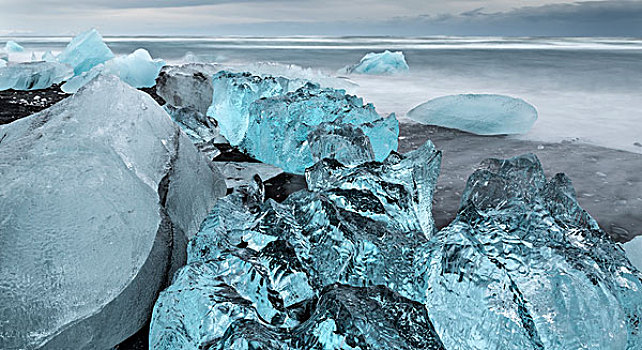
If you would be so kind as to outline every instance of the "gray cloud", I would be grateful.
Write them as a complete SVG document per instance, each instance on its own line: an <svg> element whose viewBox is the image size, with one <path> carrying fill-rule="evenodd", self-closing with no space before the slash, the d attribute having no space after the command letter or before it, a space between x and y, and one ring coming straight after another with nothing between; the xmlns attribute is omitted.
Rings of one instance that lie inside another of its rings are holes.
<svg viewBox="0 0 642 350"><path fill-rule="evenodd" d="M516 3L533 5L534 1L494 0L483 1L473 0L442 1L424 0L408 0L395 2L384 0L326 0L322 2L310 0L164 0L98 0L78 1L70 5L66 0L31 0L28 4L23 0L0 0L0 31L31 31L41 34L67 34L95 27L107 34L275 35L479 35L534 36L642 36L642 0L587 1L558 3L565 0L539 0L539 5L510 9Z"/></svg>

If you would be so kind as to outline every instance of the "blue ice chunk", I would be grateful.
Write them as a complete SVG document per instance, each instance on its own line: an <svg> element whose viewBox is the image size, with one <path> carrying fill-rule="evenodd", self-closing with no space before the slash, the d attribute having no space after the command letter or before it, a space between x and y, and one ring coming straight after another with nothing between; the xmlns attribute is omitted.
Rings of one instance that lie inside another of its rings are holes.
<svg viewBox="0 0 642 350"><path fill-rule="evenodd" d="M248 107L248 116L247 131L239 147L260 161L280 167L289 172L302 174L306 168L314 164L319 158L336 157L345 160L351 160L350 164L361 163L364 151L354 142L343 142L340 147L335 147L330 154L318 154L319 150L330 149L326 147L316 148L316 156L310 149L310 142L314 140L315 132L329 132L327 128L340 128L344 125L351 124L353 130L360 129L369 139L374 156L371 160L383 161L391 151L396 150L398 145L398 123L393 113L384 119L379 115L371 104L364 104L362 99L354 96L348 95L342 90L321 88L315 84L309 83L295 91L279 96L257 100ZM359 138L359 134L353 134L350 138ZM219 121L222 131L224 122ZM360 155L353 158L353 154Z"/></svg>
<svg viewBox="0 0 642 350"><path fill-rule="evenodd" d="M185 132L192 142L196 144L209 143L219 136L218 129L215 121L210 117L204 115L192 107L180 107L178 108L171 105L164 105L163 107L170 116L181 128Z"/></svg>
<svg viewBox="0 0 642 350"><path fill-rule="evenodd" d="M4 60L0 58L0 68L6 67L7 66L7 62Z"/></svg>
<svg viewBox="0 0 642 350"><path fill-rule="evenodd" d="M43 89L59 83L73 76L73 72L68 65L51 62L26 62L28 63L12 64L0 68L0 91L9 89L22 90L30 90Z"/></svg>
<svg viewBox="0 0 642 350"><path fill-rule="evenodd" d="M502 95L486 94L464 94L439 97L431 100L412 109L407 115L411 119L423 124L435 125L464 131L480 135L519 134L527 133L536 121L538 116L537 111L533 106L521 99Z"/></svg>
<svg viewBox="0 0 642 350"><path fill-rule="evenodd" d="M90 70L74 77L62 86L62 90L68 93L74 93L90 81L100 74L109 74L117 76L124 82L135 88L151 87L155 85L155 81L161 69L165 64L164 60L157 59L153 59L147 51L143 49L139 49L128 55L117 57L102 64L97 65Z"/></svg>
<svg viewBox="0 0 642 350"><path fill-rule="evenodd" d="M623 251L577 203L574 189L566 176L560 173L548 182L538 160L533 154L505 160L488 159L469 179L463 195L461 208L455 221L437 233L415 256L417 277L425 286L425 303L432 321L446 347L452 349L642 349L642 277L627 259Z"/></svg>
<svg viewBox="0 0 642 350"><path fill-rule="evenodd" d="M409 67L405 59L404 53L400 51L392 52L387 50L379 53L369 53L364 56L358 64L347 68L348 73L371 74L391 74L409 71Z"/></svg>
<svg viewBox="0 0 642 350"><path fill-rule="evenodd" d="M10 53L15 52L23 52L24 50L24 48L16 42L12 40L11 40L7 42L6 43L4 49L5 51Z"/></svg>
<svg viewBox="0 0 642 350"><path fill-rule="evenodd" d="M405 298L383 286L357 287L335 284L323 290L315 311L305 323L293 330L292 346L297 349L382 349L417 350L446 350L435 331L424 306Z"/></svg>
<svg viewBox="0 0 642 350"><path fill-rule="evenodd" d="M223 71L212 76L213 92L212 103L208 110L207 115L218 121L221 134L234 146L239 145L245 137L249 124L249 118L248 109L253 102L261 98L281 95L289 91L290 80L280 77L269 77L263 78L247 73L235 73Z"/></svg>
<svg viewBox="0 0 642 350"><path fill-rule="evenodd" d="M88 31L80 34L72 39L63 52L56 57L58 61L72 66L75 75L79 75L90 70L95 66L114 58L114 54L112 52L103 41L102 37L94 28Z"/></svg>
<svg viewBox="0 0 642 350"><path fill-rule="evenodd" d="M403 298L422 299L425 291L416 287L411 256L435 232L431 213L432 195L439 171L441 153L429 142L417 150L401 156L394 151L384 162L370 162L355 166L346 166L328 158L307 170L308 189L295 193L282 203L264 201L261 181L239 188L232 194L219 201L188 246L188 265L177 274L171 286L161 294L154 309L150 337L150 347L155 349L198 348L206 344L221 346L228 343L224 334L240 332L236 325L252 325L253 332L276 338L296 349L309 349L310 341L330 345L342 340L358 338L372 348L383 349L396 344L402 348L425 348L429 344L442 348L422 307ZM390 316L402 310L413 316L404 320L395 320ZM355 318L342 319L342 310L355 314ZM389 334L381 332L382 323L391 328ZM333 326L323 323L327 318L333 319ZM360 288L378 285L387 287Z"/></svg>
<svg viewBox="0 0 642 350"><path fill-rule="evenodd" d="M51 62L55 62L56 60L56 56L49 50L44 53L43 54L41 58L42 61Z"/></svg>

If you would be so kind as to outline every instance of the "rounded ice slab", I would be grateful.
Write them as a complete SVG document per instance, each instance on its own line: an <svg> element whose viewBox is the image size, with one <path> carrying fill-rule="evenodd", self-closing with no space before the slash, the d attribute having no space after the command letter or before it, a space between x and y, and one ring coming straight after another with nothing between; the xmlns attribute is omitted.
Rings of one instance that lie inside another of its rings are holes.
<svg viewBox="0 0 642 350"><path fill-rule="evenodd" d="M166 278L185 258L185 243L226 189L224 181L167 115L149 96L126 85L116 77L98 77L74 96L38 114L0 127L0 281L0 348L104 349L113 347L138 330L148 319L154 301Z"/></svg>
<svg viewBox="0 0 642 350"><path fill-rule="evenodd" d="M423 124L435 125L453 129L457 129L475 134L482 135L523 134L529 131L537 119L537 111L533 106L521 99L502 95L486 94L461 94L438 97L416 107L407 113L407 117Z"/></svg>
<svg viewBox="0 0 642 350"><path fill-rule="evenodd" d="M631 262L638 270L642 271L642 237L638 236L631 241L624 244L624 247L627 257Z"/></svg>
<svg viewBox="0 0 642 350"><path fill-rule="evenodd" d="M365 55L358 64L347 68L348 73L371 74L375 75L380 74L391 74L409 71L409 67L405 59L403 52L399 51L393 52L386 50L386 51L379 53L372 52Z"/></svg>

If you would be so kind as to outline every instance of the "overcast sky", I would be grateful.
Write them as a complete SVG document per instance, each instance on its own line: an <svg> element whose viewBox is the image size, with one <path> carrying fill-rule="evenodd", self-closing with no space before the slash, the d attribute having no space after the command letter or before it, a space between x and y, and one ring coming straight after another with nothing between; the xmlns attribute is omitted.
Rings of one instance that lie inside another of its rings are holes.
<svg viewBox="0 0 642 350"><path fill-rule="evenodd" d="M558 36L631 36L642 37L642 0L572 1L556 0L352 0L148 0L0 0L0 35L20 34L41 35L69 35L94 27L106 35L349 35L497 35L510 36L533 35Z"/></svg>

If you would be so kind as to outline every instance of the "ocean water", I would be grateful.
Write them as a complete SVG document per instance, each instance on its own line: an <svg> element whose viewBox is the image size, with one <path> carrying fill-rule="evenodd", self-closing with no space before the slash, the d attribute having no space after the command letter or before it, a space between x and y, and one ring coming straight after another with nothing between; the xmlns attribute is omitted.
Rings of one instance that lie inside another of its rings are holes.
<svg viewBox="0 0 642 350"><path fill-rule="evenodd" d="M238 68L257 62L275 62L308 67L319 74L330 76L342 76L341 68L357 62L365 53L387 49L404 51L410 68L409 73L389 76L350 75L347 90L374 104L381 114L396 113L401 120L408 110L434 97L463 93L498 93L522 98L537 107L539 119L529 133L518 138L547 142L570 141L586 143L642 154L642 38L525 38L469 37L395 38L387 37L161 37L105 37L106 42L116 54L127 54L140 47L147 49L155 57L160 57L173 64L196 59ZM26 52L12 55L11 60L29 60L32 51L39 57L45 50L61 51L71 37L23 37L18 38L0 38L0 42L13 39L24 45Z"/></svg>

